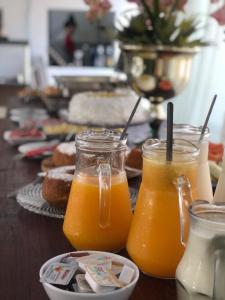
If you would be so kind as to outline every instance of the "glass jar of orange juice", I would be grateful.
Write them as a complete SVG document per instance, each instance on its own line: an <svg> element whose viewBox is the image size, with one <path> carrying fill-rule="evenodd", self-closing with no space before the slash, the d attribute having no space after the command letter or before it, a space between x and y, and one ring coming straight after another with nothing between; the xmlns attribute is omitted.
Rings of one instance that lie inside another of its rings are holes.
<svg viewBox="0 0 225 300"><path fill-rule="evenodd" d="M188 213L187 206L196 195L197 171L197 160L199 151L197 147L191 143L184 140L174 140L173 151L173 158L172 162L166 161L166 142L155 140L147 140L143 146L143 177L133 218L128 238L127 246L127 250L130 256L133 260L144 273L152 276L166 278L174 278L175 274L176 268L184 252L184 248L181 237L186 237L188 230Z"/></svg>
<svg viewBox="0 0 225 300"><path fill-rule="evenodd" d="M119 131L103 129L104 130L92 130L80 133L76 137L76 147L77 151L76 170L72 184L66 212L63 227L64 233L70 242L76 249L83 250L100 250L116 252L125 247L132 216L132 210L126 174L124 169L126 145L126 138L120 141L120 137L121 133Z"/></svg>
<svg viewBox="0 0 225 300"><path fill-rule="evenodd" d="M198 127L188 124L173 124L173 134L174 138L182 138L191 142L198 146L200 151L199 156L198 162L197 179L197 199L203 199L212 202L213 200L213 193L208 159L209 135L210 137L209 128L206 128L205 132L201 141L199 141L201 135L202 127Z"/></svg>

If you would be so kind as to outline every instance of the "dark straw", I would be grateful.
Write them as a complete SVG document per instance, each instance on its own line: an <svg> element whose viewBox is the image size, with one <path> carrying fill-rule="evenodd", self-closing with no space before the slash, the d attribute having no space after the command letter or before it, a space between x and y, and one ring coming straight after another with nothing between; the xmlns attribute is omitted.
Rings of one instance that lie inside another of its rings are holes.
<svg viewBox="0 0 225 300"><path fill-rule="evenodd" d="M166 160L168 161L172 161L173 159L173 103L171 102L169 102L167 106L167 141L166 156Z"/></svg>
<svg viewBox="0 0 225 300"><path fill-rule="evenodd" d="M120 141L123 140L126 135L127 131L128 128L132 120L135 113L142 98L141 96L140 96L137 101L128 120L124 129L120 137Z"/></svg>
<svg viewBox="0 0 225 300"><path fill-rule="evenodd" d="M199 140L199 142L201 142L204 136L205 132L206 129L211 115L213 108L217 98L217 94L215 94L211 103L206 119L204 124L202 128L201 134Z"/></svg>

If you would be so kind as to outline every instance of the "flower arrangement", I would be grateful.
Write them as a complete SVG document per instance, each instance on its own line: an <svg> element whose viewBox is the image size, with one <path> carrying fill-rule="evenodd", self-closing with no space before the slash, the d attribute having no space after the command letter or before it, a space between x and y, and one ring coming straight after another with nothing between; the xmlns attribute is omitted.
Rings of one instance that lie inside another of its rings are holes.
<svg viewBox="0 0 225 300"><path fill-rule="evenodd" d="M200 39L192 38L192 35L198 30L198 20L194 17L190 17L178 18L179 14L183 12L186 4L188 0L126 0L129 2L135 2L138 6L138 14L132 17L131 18L128 26L123 26L121 30L117 30L117 37L122 43L143 44L164 45L182 47L191 47L205 45L205 43ZM93 21L105 15L109 11L112 6L110 0L84 0L89 7L89 10L87 16L90 21ZM220 25L225 25L225 4L211 14L212 17L217 20ZM219 3L220 0L211 0L211 3Z"/></svg>

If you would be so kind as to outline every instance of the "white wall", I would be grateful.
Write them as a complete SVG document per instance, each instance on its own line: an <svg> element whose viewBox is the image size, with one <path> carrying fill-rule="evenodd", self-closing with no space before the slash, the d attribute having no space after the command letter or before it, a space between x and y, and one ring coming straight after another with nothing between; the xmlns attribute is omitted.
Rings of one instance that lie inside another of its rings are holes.
<svg viewBox="0 0 225 300"><path fill-rule="evenodd" d="M3 81L5 79L20 78L21 83L25 81L25 82L29 83L30 79L29 75L29 58L30 54L28 48L20 45L13 45L1 44L0 51L0 77Z"/></svg>
<svg viewBox="0 0 225 300"><path fill-rule="evenodd" d="M21 39L26 40L28 37L28 23L27 25L28 17L28 12L29 0L0 0L0 8L3 12L3 31L5 35L11 39Z"/></svg>
<svg viewBox="0 0 225 300"><path fill-rule="evenodd" d="M3 34L11 40L28 40L28 18L29 4L29 0L0 0L0 8L2 11L2 18ZM23 77L26 82L29 82L29 78L28 74L26 70L26 65L29 61L29 50L24 48L23 46L7 45L1 44L0 51L0 78L4 79L9 78Z"/></svg>
<svg viewBox="0 0 225 300"><path fill-rule="evenodd" d="M212 20L208 20L207 26L205 32L205 38L208 40L213 42L216 46L203 47L198 55L195 57L190 81L188 85L181 95L177 97L174 102L175 108L174 118L176 123L190 123L198 126L202 125L205 119L214 94L218 94L218 98L211 116L209 123L209 127L212 134L209 140L216 142L225 141L225 80L225 49L224 34L223 32L225 28L219 27L216 21ZM205 18L208 14L209 7L206 2L210 2L207 0L190 0L189 6Z"/></svg>

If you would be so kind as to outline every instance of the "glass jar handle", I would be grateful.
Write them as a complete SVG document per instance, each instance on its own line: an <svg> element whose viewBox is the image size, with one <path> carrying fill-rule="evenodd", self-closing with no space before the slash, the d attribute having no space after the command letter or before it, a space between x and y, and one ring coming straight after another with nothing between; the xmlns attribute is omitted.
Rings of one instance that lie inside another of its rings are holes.
<svg viewBox="0 0 225 300"><path fill-rule="evenodd" d="M189 179L186 176L182 175L178 177L177 177L175 181L176 189L177 187L179 206L180 226L181 244L185 246L186 246L187 238L187 233L188 225L185 224L188 222L187 216L188 214L188 209L189 203L190 205L192 201L191 186Z"/></svg>
<svg viewBox="0 0 225 300"><path fill-rule="evenodd" d="M110 220L111 200L111 168L110 164L106 163L99 163L98 169L99 185L99 226L102 228L107 228L110 224Z"/></svg>
<svg viewBox="0 0 225 300"><path fill-rule="evenodd" d="M224 252L225 246L225 241L224 237L215 237L213 240L214 247L216 248L214 254L215 261L214 262L214 276L213 295L213 299L218 300L225 300L224 290L225 276L225 250ZM220 249L217 248L217 244L220 244L218 245Z"/></svg>

